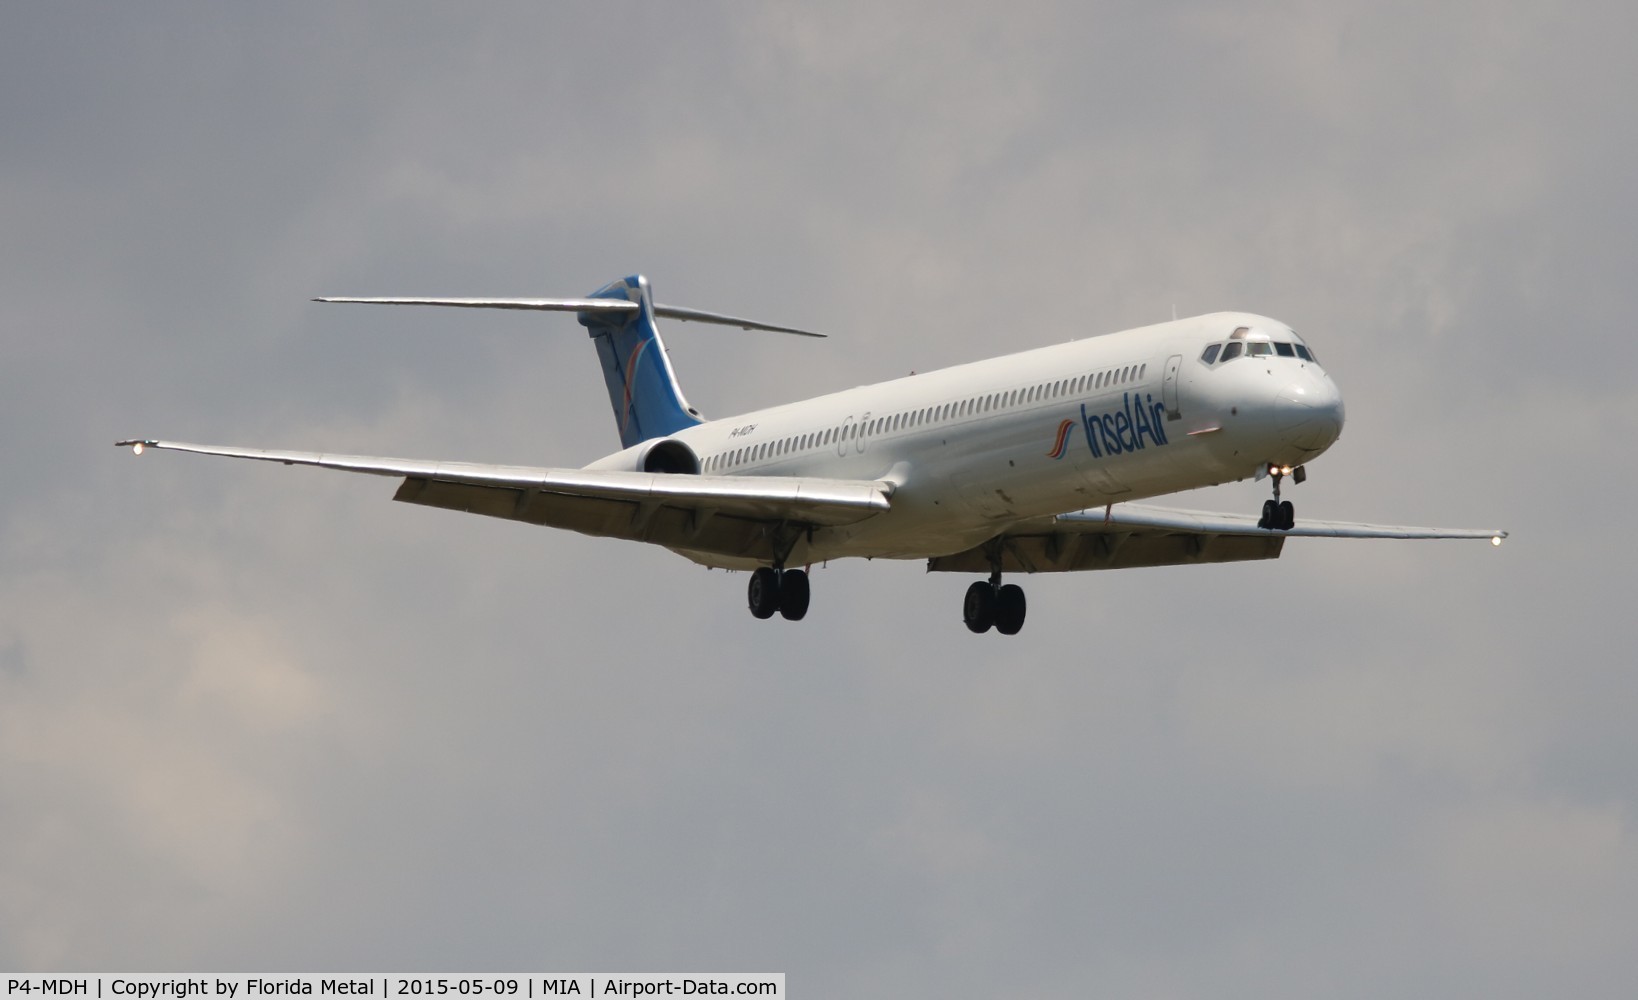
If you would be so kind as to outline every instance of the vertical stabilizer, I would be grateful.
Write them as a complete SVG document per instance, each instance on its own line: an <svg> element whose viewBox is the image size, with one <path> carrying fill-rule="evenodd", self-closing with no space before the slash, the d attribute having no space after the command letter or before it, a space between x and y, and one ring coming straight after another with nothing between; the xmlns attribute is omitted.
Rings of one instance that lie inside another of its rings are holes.
<svg viewBox="0 0 1638 1000"><path fill-rule="evenodd" d="M600 313L587 311L578 313L579 322L586 326L596 346L623 448L651 439L666 436L704 421L683 397L655 323L655 312L648 281L638 274L612 283L593 293L589 298L625 300L639 306L634 313Z"/></svg>

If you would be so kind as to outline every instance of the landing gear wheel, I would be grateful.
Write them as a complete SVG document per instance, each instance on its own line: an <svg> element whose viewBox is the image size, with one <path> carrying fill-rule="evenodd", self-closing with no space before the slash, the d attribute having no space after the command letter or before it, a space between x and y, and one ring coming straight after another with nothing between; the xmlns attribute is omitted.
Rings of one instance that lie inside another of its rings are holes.
<svg viewBox="0 0 1638 1000"><path fill-rule="evenodd" d="M988 581L975 581L968 589L965 596L963 610L963 619L969 630L974 633L982 633L988 631L995 622L997 601L996 590Z"/></svg>
<svg viewBox="0 0 1638 1000"><path fill-rule="evenodd" d="M785 570L779 581L779 612L785 619L793 621L800 620L804 617L808 609L810 600L810 587L808 577L804 570Z"/></svg>
<svg viewBox="0 0 1638 1000"><path fill-rule="evenodd" d="M1022 629L1026 614L1026 598L1020 586L1013 584L1005 584L996 591L995 616L995 628L1003 635L1015 635Z"/></svg>
<svg viewBox="0 0 1638 1000"><path fill-rule="evenodd" d="M749 608L754 617L761 619L767 619L780 609L781 601L780 577L777 571L770 567L760 567L753 572L749 582L747 594Z"/></svg>
<svg viewBox="0 0 1638 1000"><path fill-rule="evenodd" d="M1294 508L1290 501L1281 500L1281 481L1287 473L1293 474L1296 482L1301 483L1306 479L1305 467L1299 466L1294 470L1281 466L1270 464L1268 470L1272 483L1273 497L1264 503L1258 527L1267 530L1290 531L1294 526Z"/></svg>

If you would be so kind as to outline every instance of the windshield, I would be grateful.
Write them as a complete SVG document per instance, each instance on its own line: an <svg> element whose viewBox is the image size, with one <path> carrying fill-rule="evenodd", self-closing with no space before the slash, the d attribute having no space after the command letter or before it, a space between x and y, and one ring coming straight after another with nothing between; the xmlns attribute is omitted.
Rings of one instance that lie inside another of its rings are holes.
<svg viewBox="0 0 1638 1000"><path fill-rule="evenodd" d="M1226 341L1208 345L1200 356L1201 363L1210 366L1226 363L1239 357L1284 358L1319 365L1318 359L1296 334L1288 328L1280 329L1273 334L1254 327L1244 326L1235 329Z"/></svg>

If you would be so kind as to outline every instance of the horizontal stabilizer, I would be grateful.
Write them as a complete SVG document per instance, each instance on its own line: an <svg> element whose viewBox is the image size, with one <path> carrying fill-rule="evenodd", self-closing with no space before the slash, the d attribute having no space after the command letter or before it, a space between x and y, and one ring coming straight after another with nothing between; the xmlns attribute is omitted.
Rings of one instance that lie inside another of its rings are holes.
<svg viewBox="0 0 1638 1000"><path fill-rule="evenodd" d="M654 304L655 316L685 321L698 322L738 327L742 329L784 333L817 338L825 338L826 334L764 323L725 315L658 304Z"/></svg>
<svg viewBox="0 0 1638 1000"><path fill-rule="evenodd" d="M639 304L630 300L599 298L442 298L420 297L318 297L315 302L336 303L385 304L548 311L606 314L636 314L640 308ZM802 336L824 338L825 334L698 310L654 304L654 313L656 317L738 327L742 329L793 334Z"/></svg>
<svg viewBox="0 0 1638 1000"><path fill-rule="evenodd" d="M636 313L639 309L638 303L622 300L583 298L446 298L424 297L319 297L311 301L333 303L424 305L463 308L471 308L608 313Z"/></svg>

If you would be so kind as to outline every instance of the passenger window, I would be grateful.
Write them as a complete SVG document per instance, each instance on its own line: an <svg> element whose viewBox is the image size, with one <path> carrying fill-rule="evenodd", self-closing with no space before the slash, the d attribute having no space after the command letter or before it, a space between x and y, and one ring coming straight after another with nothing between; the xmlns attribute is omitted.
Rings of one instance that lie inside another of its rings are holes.
<svg viewBox="0 0 1638 1000"><path fill-rule="evenodd" d="M1221 348L1220 344L1212 344L1206 348L1201 357L1201 359L1205 364L1210 365L1214 363Z"/></svg>
<svg viewBox="0 0 1638 1000"><path fill-rule="evenodd" d="M1295 353L1292 344L1283 342L1278 342L1274 344L1275 351L1278 355L1284 357L1293 357Z"/></svg>
<svg viewBox="0 0 1638 1000"><path fill-rule="evenodd" d="M1243 344L1239 342L1231 342L1224 347L1222 354L1221 360L1226 361L1236 358L1242 354Z"/></svg>

